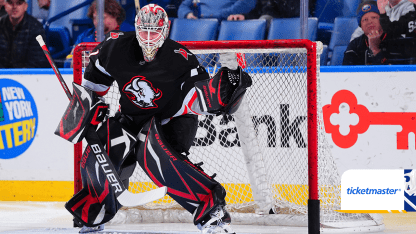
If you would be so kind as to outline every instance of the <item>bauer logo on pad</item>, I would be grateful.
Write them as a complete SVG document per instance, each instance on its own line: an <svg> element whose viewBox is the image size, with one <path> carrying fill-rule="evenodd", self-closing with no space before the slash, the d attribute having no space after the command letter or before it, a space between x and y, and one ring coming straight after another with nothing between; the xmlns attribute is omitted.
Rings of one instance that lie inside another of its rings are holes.
<svg viewBox="0 0 416 234"><path fill-rule="evenodd" d="M371 170L348 170L342 175L341 184L341 210L337 210L340 212L353 213L386 213L390 212L397 213L416 212L416 170L408 169L390 169L392 170L384 169L373 169Z"/></svg>

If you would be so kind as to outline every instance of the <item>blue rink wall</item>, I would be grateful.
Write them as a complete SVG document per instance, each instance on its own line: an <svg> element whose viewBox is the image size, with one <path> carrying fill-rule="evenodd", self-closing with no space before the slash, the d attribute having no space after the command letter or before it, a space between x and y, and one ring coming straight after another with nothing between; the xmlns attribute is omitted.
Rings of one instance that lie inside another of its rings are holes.
<svg viewBox="0 0 416 234"><path fill-rule="evenodd" d="M414 116L416 122L416 66L321 66L321 95L322 107L332 111L323 116L332 121L325 123L325 128L331 130L326 135L340 175L348 169L410 169L415 167L416 146L415 141L416 124L399 118L399 115ZM73 195L73 145L53 134L67 106L68 100L52 69L0 69L0 191L0 201L67 201ZM367 118L383 117L383 113L394 113L395 119L387 119L376 125L333 128L338 124L344 126L348 121L346 114L340 115L334 111L349 108L334 108L334 99L350 105L350 111L354 110L353 105L358 105L368 110L361 117ZM71 91L72 69L59 69ZM333 114L340 118L332 118ZM332 119L339 121L333 123Z"/></svg>

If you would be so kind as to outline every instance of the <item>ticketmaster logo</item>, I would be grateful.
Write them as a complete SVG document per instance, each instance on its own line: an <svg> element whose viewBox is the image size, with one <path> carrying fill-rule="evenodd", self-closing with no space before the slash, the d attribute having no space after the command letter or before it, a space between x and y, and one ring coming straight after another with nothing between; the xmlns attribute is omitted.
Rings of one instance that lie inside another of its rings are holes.
<svg viewBox="0 0 416 234"><path fill-rule="evenodd" d="M401 191L401 189L392 189L388 188L382 189L375 189L365 188L363 189L359 187L354 188L352 187L347 189L347 194L351 194L368 195L374 194L383 195L391 195L396 194L396 193Z"/></svg>
<svg viewBox="0 0 416 234"><path fill-rule="evenodd" d="M405 189L403 181L404 181L404 169L382 170L373 169L371 170L349 170L343 173L341 180L341 210L358 211L363 211L367 212L372 210L377 211L385 210L386 211L390 210L403 211L404 209L404 201Z"/></svg>

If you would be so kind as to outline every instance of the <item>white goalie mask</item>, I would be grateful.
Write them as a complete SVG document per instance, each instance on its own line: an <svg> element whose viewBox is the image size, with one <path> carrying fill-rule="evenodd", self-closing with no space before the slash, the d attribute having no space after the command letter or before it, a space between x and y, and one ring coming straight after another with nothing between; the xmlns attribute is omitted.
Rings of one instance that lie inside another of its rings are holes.
<svg viewBox="0 0 416 234"><path fill-rule="evenodd" d="M166 12L163 8L158 5L154 4L148 4L142 8L136 16L135 20L135 24L136 36L139 43L142 49L145 61L150 62L154 59L158 50L163 44L167 38L169 31L169 22L168 17Z"/></svg>

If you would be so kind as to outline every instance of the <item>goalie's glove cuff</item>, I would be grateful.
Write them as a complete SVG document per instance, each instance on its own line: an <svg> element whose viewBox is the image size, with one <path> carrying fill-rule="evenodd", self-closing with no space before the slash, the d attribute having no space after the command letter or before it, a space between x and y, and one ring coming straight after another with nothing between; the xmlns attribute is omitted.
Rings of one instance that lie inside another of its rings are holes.
<svg viewBox="0 0 416 234"><path fill-rule="evenodd" d="M244 72L239 66L236 70L231 70L226 67L222 67L211 79L195 82L195 87L197 91L200 105L203 111L213 114L232 114L237 110L246 91L246 89L252 85L252 80L248 73Z"/></svg>

